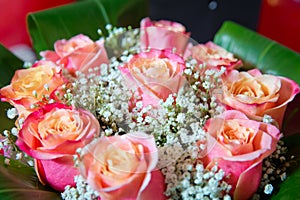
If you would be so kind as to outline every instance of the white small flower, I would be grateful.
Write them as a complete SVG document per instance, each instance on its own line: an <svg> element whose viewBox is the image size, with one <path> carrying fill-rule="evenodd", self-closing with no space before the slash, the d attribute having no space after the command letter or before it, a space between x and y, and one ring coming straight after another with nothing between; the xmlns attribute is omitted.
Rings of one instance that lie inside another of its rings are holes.
<svg viewBox="0 0 300 200"><path fill-rule="evenodd" d="M264 189L264 193L267 194L271 194L273 190L273 186L270 184L266 184L268 185L265 185Z"/></svg>
<svg viewBox="0 0 300 200"><path fill-rule="evenodd" d="M19 132L17 128L15 127L14 126L11 130L11 133L15 136L17 136Z"/></svg>
<svg viewBox="0 0 300 200"><path fill-rule="evenodd" d="M223 198L223 200L231 200L231 199L230 195L226 194Z"/></svg>
<svg viewBox="0 0 300 200"><path fill-rule="evenodd" d="M10 120L11 119L15 118L18 114L17 109L15 108L11 108L7 110L7 116Z"/></svg>
<svg viewBox="0 0 300 200"><path fill-rule="evenodd" d="M263 121L264 123L268 123L269 124L273 122L273 120L271 116L265 114L263 117Z"/></svg>
<svg viewBox="0 0 300 200"><path fill-rule="evenodd" d="M32 94L34 97L37 97L37 92L38 91L34 90L33 89Z"/></svg>
<svg viewBox="0 0 300 200"><path fill-rule="evenodd" d="M107 24L105 27L106 30L112 30L112 25L111 24Z"/></svg>
<svg viewBox="0 0 300 200"><path fill-rule="evenodd" d="M192 75L192 70L190 69L186 69L185 68L184 73L188 75Z"/></svg>
<svg viewBox="0 0 300 200"><path fill-rule="evenodd" d="M23 154L21 153L17 153L16 156L17 161L18 160L22 158L23 156Z"/></svg>

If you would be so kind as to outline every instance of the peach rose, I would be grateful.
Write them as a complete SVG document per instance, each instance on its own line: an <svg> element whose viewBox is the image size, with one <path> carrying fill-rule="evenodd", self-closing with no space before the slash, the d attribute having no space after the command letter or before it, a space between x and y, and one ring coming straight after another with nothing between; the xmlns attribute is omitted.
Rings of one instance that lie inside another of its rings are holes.
<svg viewBox="0 0 300 200"><path fill-rule="evenodd" d="M292 101L296 94L299 93L299 86L293 81L287 78L282 77L278 76L268 75L263 75L258 69L254 69L247 72L240 72L234 69L223 77L223 83L222 96L217 94L217 98L229 109L235 109L243 112L252 119L261 120L265 114L270 115L277 122L279 127L281 127L282 121L286 108L287 104Z"/></svg>
<svg viewBox="0 0 300 200"><path fill-rule="evenodd" d="M79 164L79 168L82 176L86 179L87 183L94 189L99 192L101 199L109 200L110 199L137 199L142 196L146 199L152 199L147 197L147 195L151 195L151 192L145 190L151 181L153 174L157 179L161 179L164 177L154 172L158 159L158 151L153 136L138 132L130 133L120 136L103 137L96 140L91 143L84 148L81 153L81 160ZM157 185L152 185L150 189L157 194L158 197L163 195L164 191L160 184L164 182L155 180L153 183L161 183ZM147 192L146 196L142 194L144 190Z"/></svg>
<svg viewBox="0 0 300 200"><path fill-rule="evenodd" d="M234 57L234 55L223 48L217 45L210 41L205 44L199 44L195 46L192 46L188 51L191 56L198 61L199 64L203 64L205 63L207 67L220 69L222 66L229 70L240 67L242 65L242 61Z"/></svg>
<svg viewBox="0 0 300 200"><path fill-rule="evenodd" d="M85 35L80 34L75 36L68 40L63 39L55 42L54 47L55 51L44 51L39 54L47 60L53 61L60 65L63 65L71 74L75 75L75 71L80 71L84 73L88 72L88 68L93 68L99 66L103 63L109 63L106 51L104 45L104 40L99 40L95 42Z"/></svg>
<svg viewBox="0 0 300 200"><path fill-rule="evenodd" d="M45 104L46 96L50 97L60 86L64 84L64 80L61 73L61 69L56 65L52 62L46 61L37 61L31 68L25 69L21 69L16 71L11 81L11 84L5 87L0 90L0 97L2 101L8 102L12 105L17 108L19 116L26 118L28 114L29 114L35 110L40 106Z"/></svg>
<svg viewBox="0 0 300 200"><path fill-rule="evenodd" d="M185 80L182 74L185 68L185 64L183 58L169 51L165 50L156 50L152 49L152 50L134 55L129 61L119 68L125 79L129 88L133 89L137 93L142 96L144 106L150 105L157 106L160 99L166 100L166 99L170 94L177 93L183 84Z"/></svg>
<svg viewBox="0 0 300 200"><path fill-rule="evenodd" d="M231 193L235 200L241 199L242 200L249 199L256 191L260 183L262 168L262 160L271 154L276 149L276 145L281 135L279 130L275 126L268 124L248 119L246 115L239 111L232 110L230 111L226 111L220 116L208 120L204 127L208 134L207 137L207 151L205 156L201 159L205 167L210 168L217 164L219 168L224 169L225 175L229 175L226 181L232 186Z"/></svg>
<svg viewBox="0 0 300 200"><path fill-rule="evenodd" d="M36 171L42 183L48 184L55 189L59 191L63 191L65 186L74 184L74 176L80 173L78 171L74 166L73 157L76 153L77 148L82 148L100 134L100 126L98 121L90 112L79 109L78 110L60 103L54 103L52 104L48 104L36 111L32 113L26 118L18 136L16 143L20 149L35 159L35 165Z"/></svg>
<svg viewBox="0 0 300 200"><path fill-rule="evenodd" d="M175 52L180 55L183 54L186 47L189 39L190 33L187 33L185 28L182 24L175 22L165 20L155 21L151 21L149 17L142 19L140 24L141 34L140 41L142 50L143 49L151 48L160 50L165 49L176 49Z"/></svg>

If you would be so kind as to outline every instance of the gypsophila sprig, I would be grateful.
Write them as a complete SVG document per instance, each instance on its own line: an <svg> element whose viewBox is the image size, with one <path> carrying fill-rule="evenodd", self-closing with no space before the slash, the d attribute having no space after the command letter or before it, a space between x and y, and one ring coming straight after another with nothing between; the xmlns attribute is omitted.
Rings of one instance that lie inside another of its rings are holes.
<svg viewBox="0 0 300 200"><path fill-rule="evenodd" d="M217 165L210 170L206 169L201 162L191 155L193 150L188 150L183 153L180 158L174 161L164 168L162 170L165 176L165 180L167 185L166 195L172 197L172 199L198 199L196 200L205 199L231 199L228 194L231 188L232 187L222 180L225 178L225 174L223 170L219 169Z"/></svg>
<svg viewBox="0 0 300 200"><path fill-rule="evenodd" d="M79 175L74 177L74 180L76 184L76 187L66 186L65 190L62 194L61 192L61 197L66 200L97 200L99 195L99 194L88 185L82 177L82 176Z"/></svg>

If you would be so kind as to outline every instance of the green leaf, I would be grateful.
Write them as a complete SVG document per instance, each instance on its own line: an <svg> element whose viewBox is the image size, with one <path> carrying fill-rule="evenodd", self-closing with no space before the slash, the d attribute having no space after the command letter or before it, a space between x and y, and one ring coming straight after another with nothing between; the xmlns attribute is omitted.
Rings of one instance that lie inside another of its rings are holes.
<svg viewBox="0 0 300 200"><path fill-rule="evenodd" d="M138 26L140 20L147 15L148 1L146 0L86 0L66 5L29 14L27 18L28 29L32 40L34 50L38 53L43 50L52 49L55 41L63 38L67 39L80 33L84 34L95 40L100 37L97 32L99 28L106 34L104 25L109 24L121 26L128 26L126 25Z"/></svg>
<svg viewBox="0 0 300 200"><path fill-rule="evenodd" d="M5 157L0 156L0 200L17 200L32 199L39 200L37 199L44 200L50 200L61 199L59 194L53 191L49 188L45 187L40 184L38 179L35 173L33 168L25 165L18 161L10 159L9 165L4 164Z"/></svg>
<svg viewBox="0 0 300 200"><path fill-rule="evenodd" d="M289 175L287 179L280 185L280 189L278 193L271 198L273 200L291 200L300 199L300 169L299 169L293 173L294 174Z"/></svg>
<svg viewBox="0 0 300 200"><path fill-rule="evenodd" d="M18 58L14 55L7 49L2 45L0 43L0 72L1 70L0 77L0 88L4 86L9 84L14 74L15 70L22 68L23 64L23 61Z"/></svg>
<svg viewBox="0 0 300 200"><path fill-rule="evenodd" d="M1 88L9 84L16 70L22 68L23 64L23 61L22 61L14 55L7 49L2 45L0 43L0 72L1 70L0 77L0 88ZM9 128L13 127L14 122L13 120L9 120L6 116L6 110L11 107L8 103L0 102L0 132L1 132L7 128Z"/></svg>
<svg viewBox="0 0 300 200"><path fill-rule="evenodd" d="M15 120L14 119L10 119L8 118L6 113L9 108L12 108L9 103L4 102L0 102L0 133L1 133L5 130L11 130L12 127L14 127L14 124Z"/></svg>
<svg viewBox="0 0 300 200"><path fill-rule="evenodd" d="M223 47L245 61L248 66L251 65L258 68L265 73L283 76L287 77L295 81L300 85L300 55L297 53L283 46L278 43L267 38L251 30L230 21L225 21L214 37L214 42L219 45Z"/></svg>

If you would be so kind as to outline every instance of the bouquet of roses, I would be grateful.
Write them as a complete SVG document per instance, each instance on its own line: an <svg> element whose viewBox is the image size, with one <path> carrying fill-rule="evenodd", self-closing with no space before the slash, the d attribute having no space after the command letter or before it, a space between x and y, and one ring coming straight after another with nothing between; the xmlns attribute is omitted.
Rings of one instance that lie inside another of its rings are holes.
<svg viewBox="0 0 300 200"><path fill-rule="evenodd" d="M221 47L211 42L199 44L191 39L184 26L178 23L164 20L152 22L148 17L141 20L140 29L120 28L107 25L108 36L103 36L99 30L99 40L95 41L82 34L56 41L54 45L54 51L49 50L41 52L42 59L32 64L25 63L24 68L16 71L11 83L0 90L1 100L10 103L14 108L7 110L8 117L15 120L15 127L11 130L5 130L2 139L2 151L6 157L19 160L33 166L40 182L60 192L63 199L229 199L246 199L272 193L273 188L272 181L285 178L286 172L277 169L275 163L288 166L290 160L284 156L285 152L281 130L283 117L287 106L299 92L299 86L288 78L261 73L258 69L242 70L243 62Z"/></svg>

